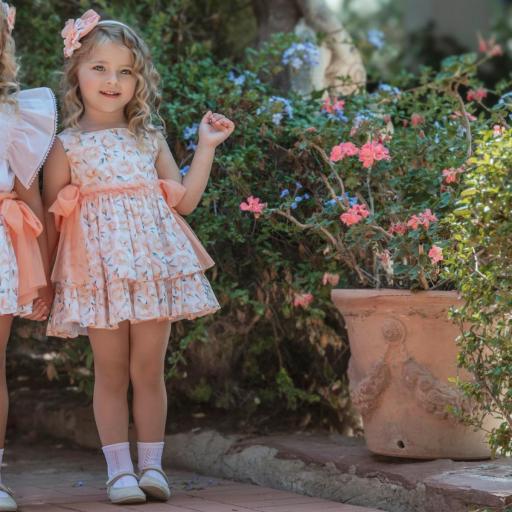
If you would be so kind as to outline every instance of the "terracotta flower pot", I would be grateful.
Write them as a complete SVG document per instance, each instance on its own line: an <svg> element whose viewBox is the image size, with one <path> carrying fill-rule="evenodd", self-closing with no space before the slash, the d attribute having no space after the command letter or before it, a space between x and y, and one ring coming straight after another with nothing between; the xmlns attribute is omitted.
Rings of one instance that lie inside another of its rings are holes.
<svg viewBox="0 0 512 512"><path fill-rule="evenodd" d="M460 331L447 317L449 307L459 302L456 292L427 291L414 293L407 291L381 289L383 290L332 290L332 299L346 321L351 351L349 374L352 401L362 415L367 446L374 453L397 457L471 459L488 458L490 454L485 432L464 426L447 411L449 406L470 407L465 398L449 379L458 375L468 378L456 365L457 348L454 340Z"/></svg>

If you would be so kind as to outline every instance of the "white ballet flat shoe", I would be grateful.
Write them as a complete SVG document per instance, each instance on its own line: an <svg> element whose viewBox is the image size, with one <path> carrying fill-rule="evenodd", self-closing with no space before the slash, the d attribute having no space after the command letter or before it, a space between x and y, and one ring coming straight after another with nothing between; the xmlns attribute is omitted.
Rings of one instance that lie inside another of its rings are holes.
<svg viewBox="0 0 512 512"><path fill-rule="evenodd" d="M18 509L16 501L14 499L12 490L3 484L0 483L0 491L5 492L8 496L0 498L0 512L16 512Z"/></svg>
<svg viewBox="0 0 512 512"><path fill-rule="evenodd" d="M167 501L171 495L171 491L169 487L169 481L167 476L160 467L154 466L150 466L143 469L141 472L139 483L139 487L145 492L148 497L162 501ZM162 483L159 479L154 478L146 473L150 470L156 471L164 477L166 483Z"/></svg>
<svg viewBox="0 0 512 512"><path fill-rule="evenodd" d="M137 479L137 475L131 472L122 472L115 475L106 483L107 487L107 494L112 504L127 504L146 503L146 496L139 486L140 485L136 485L125 487L112 487L120 478L127 476L131 476Z"/></svg>

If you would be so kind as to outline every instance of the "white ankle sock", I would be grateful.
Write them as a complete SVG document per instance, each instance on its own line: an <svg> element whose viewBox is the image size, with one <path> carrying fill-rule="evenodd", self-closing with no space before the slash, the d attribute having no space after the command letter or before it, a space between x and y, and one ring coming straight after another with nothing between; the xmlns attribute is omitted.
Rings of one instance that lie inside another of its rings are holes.
<svg viewBox="0 0 512 512"><path fill-rule="evenodd" d="M1 470L2 460L3 460L4 448L0 449L0 468ZM3 491L0 491L0 498L4 498L9 496L8 494ZM1 479L1 471L0 474L0 484L2 480Z"/></svg>
<svg viewBox="0 0 512 512"><path fill-rule="evenodd" d="M164 442L137 442L138 458L138 464L139 472L149 467L155 467L162 468L161 463L164 445ZM159 472L152 470L148 470L146 474L166 484L167 483L164 478Z"/></svg>
<svg viewBox="0 0 512 512"><path fill-rule="evenodd" d="M133 472L134 469L130 454L129 443L125 442L104 446L102 448L108 467L108 478L110 479L114 476L122 472ZM113 486L115 488L134 486L137 486L137 480L131 476L124 476L115 482Z"/></svg>

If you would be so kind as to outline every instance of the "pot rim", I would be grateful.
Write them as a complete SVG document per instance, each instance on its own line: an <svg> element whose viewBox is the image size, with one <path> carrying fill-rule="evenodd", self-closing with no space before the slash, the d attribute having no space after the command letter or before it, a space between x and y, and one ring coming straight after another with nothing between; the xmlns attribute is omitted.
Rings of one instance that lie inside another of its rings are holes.
<svg viewBox="0 0 512 512"><path fill-rule="evenodd" d="M340 310L343 313L353 310L365 309L379 307L388 307L408 310L417 308L426 309L445 310L454 305L461 305L463 301L457 291L422 290L417 292L409 290L389 289L384 288L382 289L333 289L331 292L331 300Z"/></svg>

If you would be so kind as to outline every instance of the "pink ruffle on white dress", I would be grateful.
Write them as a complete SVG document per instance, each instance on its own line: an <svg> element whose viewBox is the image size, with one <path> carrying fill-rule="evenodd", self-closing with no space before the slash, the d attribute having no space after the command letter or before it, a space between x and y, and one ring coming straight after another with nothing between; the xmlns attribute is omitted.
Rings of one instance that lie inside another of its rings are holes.
<svg viewBox="0 0 512 512"><path fill-rule="evenodd" d="M17 105L0 104L0 315L27 313L31 311L32 301L37 295L37 290L46 284L41 257L36 238L41 233L42 227L32 211L13 194L14 181L16 177L27 189L31 185L52 146L56 130L56 108L55 99L50 89L40 88L19 92L16 97Z"/></svg>
<svg viewBox="0 0 512 512"><path fill-rule="evenodd" d="M214 264L189 227L174 209L186 191L182 185L170 180L158 180L155 166L158 150L157 137L148 135L141 144L126 127L89 132L67 129L59 135L69 160L71 171L71 184L63 189L52 208L60 234L59 246L52 278L55 285L55 297L48 326L48 335L70 337L87 333L87 327L114 329L123 321L137 322L155 319L191 319L215 312L220 307L204 272Z"/></svg>

